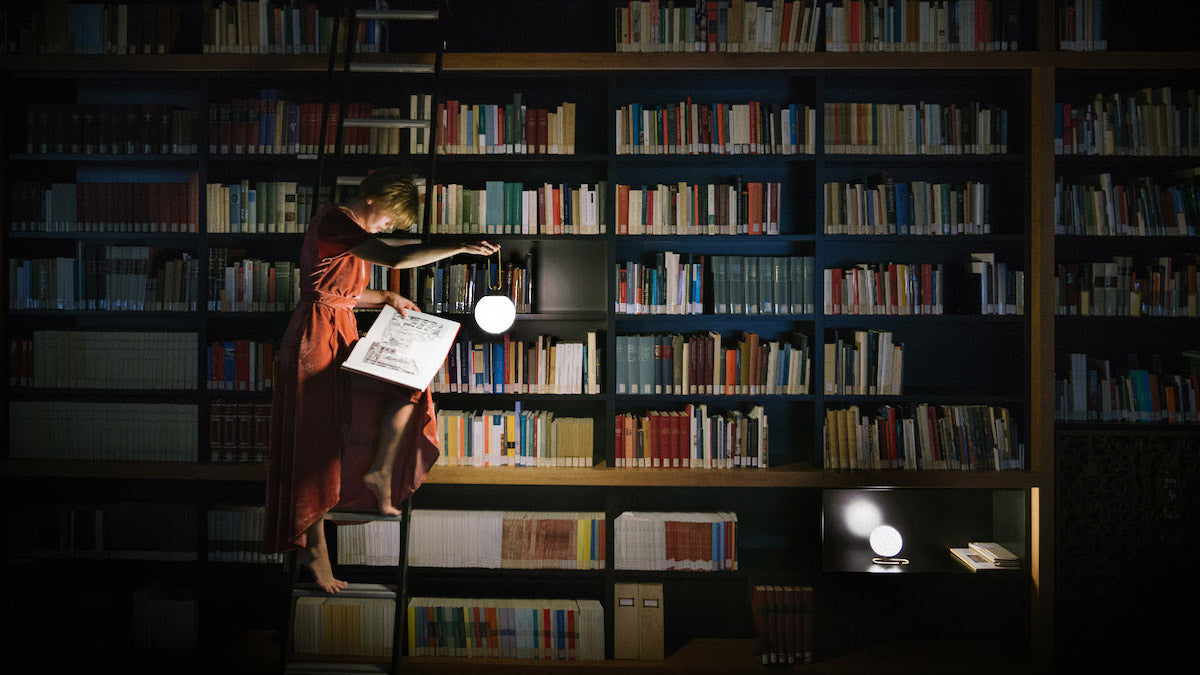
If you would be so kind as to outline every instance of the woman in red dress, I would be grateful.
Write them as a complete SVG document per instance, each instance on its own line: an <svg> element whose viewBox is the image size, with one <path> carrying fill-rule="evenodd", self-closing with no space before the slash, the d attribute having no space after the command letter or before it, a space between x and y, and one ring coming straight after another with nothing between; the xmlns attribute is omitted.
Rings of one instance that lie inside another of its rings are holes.
<svg viewBox="0 0 1200 675"><path fill-rule="evenodd" d="M345 205L326 205L313 219L304 238L300 260L300 297L280 345L272 408L266 501L265 548L269 553L298 549L299 561L311 570L319 587L333 594L347 585L334 577L324 536L323 515L335 507L350 510L376 509L385 514L399 514L398 505L416 490L438 457L436 420L430 393L396 387L394 396L376 387L360 386L340 367L359 337L354 308L377 309L390 304L402 314L419 307L396 292L366 288L372 263L390 268L413 268L458 254L491 255L500 247L488 242L433 246L376 236L394 227L407 230L416 220L419 193L410 175L397 169L380 169L365 177L354 200Z"/></svg>

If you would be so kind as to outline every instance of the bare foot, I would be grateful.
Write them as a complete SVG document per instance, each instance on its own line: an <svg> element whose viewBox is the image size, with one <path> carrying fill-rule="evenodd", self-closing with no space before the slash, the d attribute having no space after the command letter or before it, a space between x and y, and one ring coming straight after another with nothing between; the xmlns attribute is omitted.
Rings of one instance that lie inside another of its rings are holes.
<svg viewBox="0 0 1200 675"><path fill-rule="evenodd" d="M322 547L309 546L300 549L297 553L300 563L309 568L318 586L328 593L335 594L346 587L348 582L340 580L334 577L331 563L328 556L328 552Z"/></svg>
<svg viewBox="0 0 1200 675"><path fill-rule="evenodd" d="M379 512L384 515L395 516L400 515L402 512L391 503L391 483L390 476L386 476L382 472L374 471L368 471L363 478L365 485L375 494L378 504Z"/></svg>

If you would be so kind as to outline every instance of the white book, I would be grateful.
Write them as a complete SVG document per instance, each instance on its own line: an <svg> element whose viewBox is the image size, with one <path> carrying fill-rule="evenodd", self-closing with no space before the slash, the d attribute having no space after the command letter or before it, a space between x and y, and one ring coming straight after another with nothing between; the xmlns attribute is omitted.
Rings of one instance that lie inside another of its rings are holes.
<svg viewBox="0 0 1200 675"><path fill-rule="evenodd" d="M433 315L411 310L404 316L389 305L383 308L365 336L358 341L341 368L415 389L427 388L446 357L460 328L459 323Z"/></svg>

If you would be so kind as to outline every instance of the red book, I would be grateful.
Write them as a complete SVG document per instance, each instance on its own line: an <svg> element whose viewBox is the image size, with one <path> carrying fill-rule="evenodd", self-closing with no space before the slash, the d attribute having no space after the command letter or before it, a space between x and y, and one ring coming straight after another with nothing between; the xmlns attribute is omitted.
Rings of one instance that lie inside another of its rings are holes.
<svg viewBox="0 0 1200 675"><path fill-rule="evenodd" d="M618 185L616 189L616 195L617 201L616 208L617 230L617 235L624 235L629 234L629 203L630 185Z"/></svg>
<svg viewBox="0 0 1200 675"><path fill-rule="evenodd" d="M539 155L548 153L548 110L540 108L537 112L537 142Z"/></svg>
<svg viewBox="0 0 1200 675"><path fill-rule="evenodd" d="M757 182L751 182L747 184L748 200L748 216L749 234L754 235L758 235L763 234L763 183Z"/></svg>
<svg viewBox="0 0 1200 675"><path fill-rule="evenodd" d="M738 355L736 349L725 349L725 381L724 393L730 395L735 393L738 379Z"/></svg>
<svg viewBox="0 0 1200 675"><path fill-rule="evenodd" d="M763 665L769 665L771 646L769 630L770 618L769 586L755 585L751 591L751 605L752 619L755 630L755 658Z"/></svg>

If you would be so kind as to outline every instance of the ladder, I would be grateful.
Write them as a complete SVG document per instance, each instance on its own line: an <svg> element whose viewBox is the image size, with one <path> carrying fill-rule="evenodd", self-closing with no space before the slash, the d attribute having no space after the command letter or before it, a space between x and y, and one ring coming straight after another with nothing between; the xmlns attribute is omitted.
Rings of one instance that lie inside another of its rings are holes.
<svg viewBox="0 0 1200 675"><path fill-rule="evenodd" d="M335 196L337 187L356 186L363 176L336 174L344 159L344 130L356 128L407 130L411 135L424 131L424 166L418 166L417 157L407 153L411 167L426 182L425 205L420 230L423 241L427 241L430 230L437 160L437 108L441 98L441 84L446 43L444 27L449 14L448 0L432 0L437 9L353 9L353 24L343 33L346 37L341 73L370 73L380 75L379 82L387 82L387 75L396 76L397 85L403 85L414 76L427 75L430 81L428 102L422 107L429 117L412 117L404 119L358 118L345 116L348 97L344 84L346 77L338 78L337 49L332 44L328 62L328 85L323 108L316 176L314 211L318 208L323 188L329 175L325 166L326 160L332 160L336 176L330 183L330 196ZM367 22L427 22L436 35L432 63L398 63L359 60L357 45L358 23ZM325 138L332 101L337 94L341 102L331 154ZM338 35L344 11L339 1L332 34Z"/></svg>
<svg viewBox="0 0 1200 675"><path fill-rule="evenodd" d="M339 673L399 673L403 642L406 638L407 570L408 525L411 521L411 497L402 503L400 516L391 516L362 512L329 511L324 517L324 522L397 522L399 529L398 562L395 587L380 584L350 583L333 597L312 583L299 583L299 566L294 552L288 554L288 573L290 581L290 593L286 623L281 642L280 663L284 675L331 675ZM395 610L391 640L391 654L389 667L385 668L377 663L369 663L310 661L292 662L290 657L294 647L297 604L304 597L379 599L393 599Z"/></svg>
<svg viewBox="0 0 1200 675"><path fill-rule="evenodd" d="M399 129L414 134L424 131L424 160L422 168L411 153L402 153L408 160L407 165L425 181L425 206L420 228L421 240L428 242L435 182L437 147L437 121L435 113L441 97L442 58L446 46L443 26L448 14L448 0L436 0L436 9L398 9L356 8L355 4L387 5L386 2L337 3L327 69L328 81L321 122L313 203L314 215L328 186L328 198L336 198L338 187L356 186L363 176L342 175L345 130L349 128ZM352 583L335 596L330 596L314 584L299 584L299 566L294 552L289 554L287 563L291 589L280 647L280 670L284 673L398 673L405 639L407 611L408 532L412 511L412 496L402 502L400 516L385 516L375 513L332 511L324 516L325 523L391 521L399 523L398 563L395 588L377 584ZM300 598L313 596L347 598L392 598L395 605L390 668L370 663L291 662L297 602ZM347 116L348 96L345 85L347 72L378 74L378 83L388 83L394 75L396 86L408 84L414 77L429 76L429 102L423 107L429 116L405 119L357 118ZM375 22L380 27L386 22L426 22L435 33L433 63L399 63L358 60L358 27L363 22ZM340 101L331 153L325 137L334 97ZM340 70L338 66L338 35L345 35ZM327 170L326 161L332 162L333 170ZM344 31L340 28L343 20L348 24Z"/></svg>

